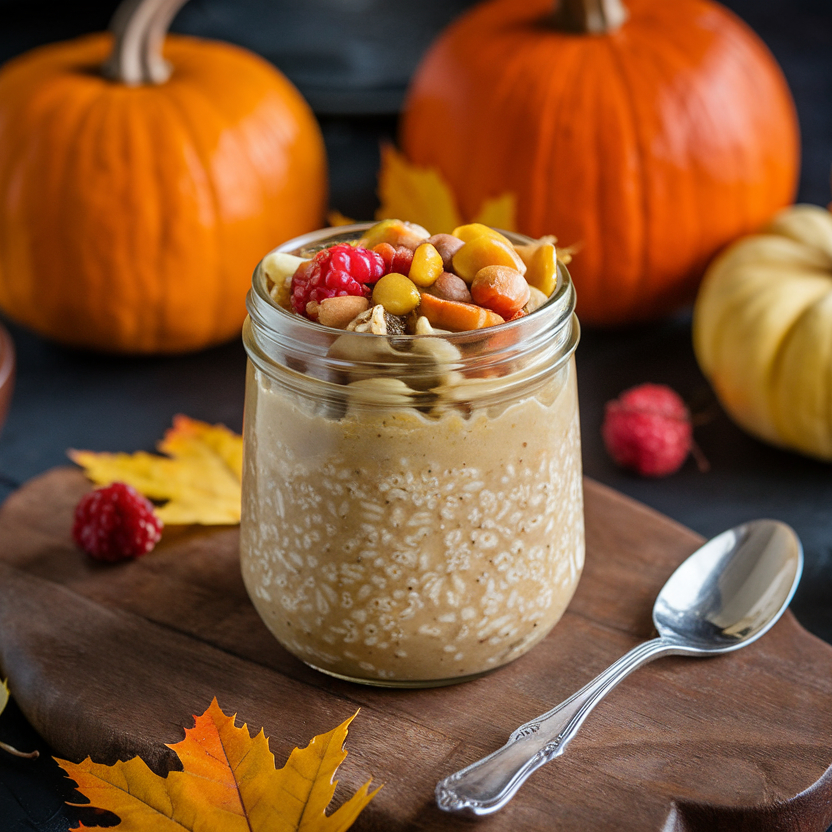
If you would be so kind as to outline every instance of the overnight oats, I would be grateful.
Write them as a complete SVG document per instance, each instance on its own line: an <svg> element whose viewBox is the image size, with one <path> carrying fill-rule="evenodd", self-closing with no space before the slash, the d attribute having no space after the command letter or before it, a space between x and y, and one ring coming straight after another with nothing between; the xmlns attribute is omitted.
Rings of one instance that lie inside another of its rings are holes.
<svg viewBox="0 0 832 832"><path fill-rule="evenodd" d="M537 241L472 224L433 238L416 225L387 221L325 230L293 240L266 256L255 270L244 336L249 362L246 390L241 565L246 588L258 613L281 644L306 664L341 678L381 686L421 687L456 682L491 671L527 652L557 624L576 589L585 556L577 390L573 354L579 337L572 284L551 240Z"/></svg>

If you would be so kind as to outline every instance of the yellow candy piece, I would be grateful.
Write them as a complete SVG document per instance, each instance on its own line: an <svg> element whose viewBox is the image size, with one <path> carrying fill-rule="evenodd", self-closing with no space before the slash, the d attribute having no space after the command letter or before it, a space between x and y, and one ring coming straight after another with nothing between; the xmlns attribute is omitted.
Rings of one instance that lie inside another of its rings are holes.
<svg viewBox="0 0 832 832"><path fill-rule="evenodd" d="M515 250L510 242L505 243L494 237L482 235L466 242L453 257L453 268L455 273L470 284L479 270L488 266L508 266L525 275L527 267Z"/></svg>
<svg viewBox="0 0 832 832"><path fill-rule="evenodd" d="M375 285L372 295L373 303L382 305L388 313L399 316L408 314L419 305L421 298L420 292L412 280L405 276L394 272L381 277Z"/></svg>
<svg viewBox="0 0 832 832"><path fill-rule="evenodd" d="M557 255L555 246L551 244L544 244L535 246L518 246L516 250L523 260L527 267L525 276L529 285L538 289L548 296L552 294L557 284Z"/></svg>
<svg viewBox="0 0 832 832"><path fill-rule="evenodd" d="M426 288L432 285L444 271L444 262L437 249L431 243L423 243L416 248L408 275L409 279L419 287Z"/></svg>
<svg viewBox="0 0 832 832"><path fill-rule="evenodd" d="M466 242L470 242L476 238L483 236L490 237L511 246L511 242L503 235L499 232L481 223L471 223L459 226L453 230L452 235Z"/></svg>

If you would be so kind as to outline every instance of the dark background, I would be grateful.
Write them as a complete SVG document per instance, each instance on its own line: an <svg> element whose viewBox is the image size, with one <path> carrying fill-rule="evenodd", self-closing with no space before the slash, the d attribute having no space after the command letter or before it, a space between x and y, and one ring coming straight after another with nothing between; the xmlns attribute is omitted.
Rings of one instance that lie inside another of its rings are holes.
<svg viewBox="0 0 832 832"><path fill-rule="evenodd" d="M707 537L753 517L772 516L790 523L804 540L806 572L791 609L806 628L832 644L832 466L760 444L736 428L722 411L696 365L690 343L690 310L660 324L614 331L584 331L578 354L585 473L651 506ZM318 114L329 153L332 207L357 218L370 218L374 210L379 138L395 136L396 118L409 77L434 35L469 3L462 0L225 0L191 0L177 17L172 30L229 40L265 55L296 83ZM112 451L152 450L176 412L241 429L245 355L239 342L180 358L113 359L62 349L9 324L18 354L18 381L7 423L0 434L0 501L31 477L65 463L69 446ZM832 198L832 2L828 0L729 0L725 4L749 24L769 46L782 67L794 96L801 126L803 159L798 201L826 205ZM617 469L606 456L599 437L604 403L626 387L646 381L670 384L684 397L697 417L696 441L711 467L703 474L690 459L680 472L662 481L640 479ZM64 832L79 816L63 803L74 793L49 757L50 752L12 701L0 720L0 740L43 752L37 762L12 759L0 751L0 832ZM0 63L35 46L105 28L117 3L0 0Z"/></svg>

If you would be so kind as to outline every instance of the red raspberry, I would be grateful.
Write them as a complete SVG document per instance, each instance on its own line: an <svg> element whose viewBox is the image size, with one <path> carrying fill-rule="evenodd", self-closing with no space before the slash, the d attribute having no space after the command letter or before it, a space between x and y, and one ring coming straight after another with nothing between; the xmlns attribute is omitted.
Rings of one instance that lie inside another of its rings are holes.
<svg viewBox="0 0 832 832"><path fill-rule="evenodd" d="M294 311L306 316L306 305L311 301L319 302L330 297L349 295L369 297L371 292L365 284L374 284L385 272L384 260L375 252L363 247L346 244L337 244L316 254L310 262L299 267L292 279L291 286L291 300Z"/></svg>
<svg viewBox="0 0 832 832"><path fill-rule="evenodd" d="M83 496L76 506L72 534L74 541L94 559L111 562L135 558L150 552L160 539L163 525L155 513L152 503L132 487L122 482L116 482L106 487L97 489Z"/></svg>
<svg viewBox="0 0 832 832"><path fill-rule="evenodd" d="M602 435L607 451L617 464L645 476L660 477L674 473L682 466L693 446L690 414L682 399L668 386L653 384L643 384L625 391L618 398L606 404Z"/></svg>

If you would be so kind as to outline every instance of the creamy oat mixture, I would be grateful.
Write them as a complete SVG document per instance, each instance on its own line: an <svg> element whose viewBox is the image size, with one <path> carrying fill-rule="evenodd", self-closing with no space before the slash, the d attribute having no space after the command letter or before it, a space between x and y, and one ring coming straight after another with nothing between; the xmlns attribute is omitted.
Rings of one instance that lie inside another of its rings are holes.
<svg viewBox="0 0 832 832"><path fill-rule="evenodd" d="M251 365L248 378L245 427L246 457L241 548L243 577L255 607L277 639L305 663L341 676L384 683L440 682L483 673L521 655L546 635L562 615L575 590L584 559L583 514L578 413L574 365L572 359L536 392L498 409L449 409L425 415L410 407L386 408L353 406L336 414L288 390Z"/></svg>

